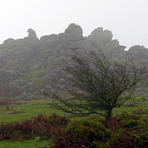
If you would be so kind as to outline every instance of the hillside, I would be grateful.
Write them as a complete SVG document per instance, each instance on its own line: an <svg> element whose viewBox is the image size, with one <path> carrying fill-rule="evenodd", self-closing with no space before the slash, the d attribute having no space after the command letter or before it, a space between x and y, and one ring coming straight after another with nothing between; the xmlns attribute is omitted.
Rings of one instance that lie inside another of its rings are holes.
<svg viewBox="0 0 148 148"><path fill-rule="evenodd" d="M142 46L137 45L132 47L127 51L125 51L125 46L120 45L118 40L114 40L113 37L112 32L108 30L104 30L100 27L96 29L88 36L84 38L82 28L78 25L74 24L70 24L66 30L62 33L43 36L39 39L33 29L27 29L28 36L21 39L15 40L11 38L4 41L0 46L0 98L10 98L8 99L20 98L18 99L41 97L40 91L43 90L54 89L55 84L60 84L62 80L62 76L64 73L58 65L61 64L62 60L66 60L66 58L69 58L73 51L78 49L79 50L83 49L90 50L95 44L95 47L100 49L104 52L106 56L112 56L112 58L121 59L127 58L129 56L133 58L133 60L137 62L137 65L143 63L144 63L145 67L144 74L144 86L148 87L148 49Z"/></svg>

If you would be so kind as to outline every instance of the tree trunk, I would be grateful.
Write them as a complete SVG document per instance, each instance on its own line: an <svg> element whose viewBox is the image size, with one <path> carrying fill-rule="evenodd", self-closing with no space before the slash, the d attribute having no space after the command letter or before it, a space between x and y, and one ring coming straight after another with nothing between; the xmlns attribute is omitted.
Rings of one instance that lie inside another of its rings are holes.
<svg viewBox="0 0 148 148"><path fill-rule="evenodd" d="M107 111L107 115L106 118L109 124L109 126L112 126L111 123L112 125L111 121L112 113L112 109L111 109Z"/></svg>

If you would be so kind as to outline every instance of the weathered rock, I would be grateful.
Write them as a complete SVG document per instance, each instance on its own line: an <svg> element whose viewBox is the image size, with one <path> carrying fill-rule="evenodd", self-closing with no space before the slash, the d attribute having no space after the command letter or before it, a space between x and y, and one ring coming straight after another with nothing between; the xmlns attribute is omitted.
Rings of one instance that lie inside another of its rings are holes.
<svg viewBox="0 0 148 148"><path fill-rule="evenodd" d="M137 46L133 46L128 50L129 54L133 54L132 55L135 60L141 60L145 59L148 60L148 49L143 46L135 45Z"/></svg>
<svg viewBox="0 0 148 148"><path fill-rule="evenodd" d="M28 34L28 38L37 38L36 33L33 29L32 30L31 28L27 30Z"/></svg>
<svg viewBox="0 0 148 148"><path fill-rule="evenodd" d="M71 23L65 31L65 33L63 37L64 39L64 48L67 49L73 49L80 48L82 39L83 39L83 32L81 27L80 26L73 23L72 25Z"/></svg>
<svg viewBox="0 0 148 148"><path fill-rule="evenodd" d="M3 48L13 48L15 45L15 40L11 38L8 39L3 42Z"/></svg>
<svg viewBox="0 0 148 148"><path fill-rule="evenodd" d="M83 37L83 31L80 26L73 23L69 25L67 29L64 32L57 35L53 34L44 36L38 39L36 33L33 29L28 29L28 36L24 38L15 40L10 38L4 41L4 43L0 45L0 97L4 98L12 98L16 97L21 98L25 97L31 98L29 97L34 97L39 93L33 94L33 92L39 92L42 88L53 89L53 90L58 86L62 87L63 85L61 78L65 74L59 66L62 60L65 60L70 57L75 49L81 50L81 48L88 50L92 49L95 46L100 49L108 55L112 55L115 59L116 58L120 59L124 53L125 46L121 46L117 40L113 40L112 37L113 37L112 32L108 30L104 30L100 27L96 29L87 37ZM125 53L132 53L137 56L136 61L141 61L144 59L139 55L140 53L145 56L144 60L147 61L147 56L148 50L142 47L137 46L132 48ZM147 85L147 77L145 77L146 87Z"/></svg>
<svg viewBox="0 0 148 148"><path fill-rule="evenodd" d="M65 116L68 117L72 116L71 113L62 113L61 116Z"/></svg>
<svg viewBox="0 0 148 148"><path fill-rule="evenodd" d="M72 25L71 23L65 31L65 35L68 37L71 37L77 39L78 40L83 38L83 34L82 36L83 33L82 28L80 26L73 23Z"/></svg>
<svg viewBox="0 0 148 148"><path fill-rule="evenodd" d="M113 36L111 31L107 30L103 30L103 29L104 28L100 27L98 28L93 31L92 32L90 36L89 35L85 42L88 42L86 43L88 47L89 45L90 47L91 48L96 47L97 49L95 50L99 50L98 49L103 51L105 55L106 54L108 56L113 56L115 57L123 52L124 52L125 46L123 46L119 45L119 44L118 40L113 40L112 38Z"/></svg>

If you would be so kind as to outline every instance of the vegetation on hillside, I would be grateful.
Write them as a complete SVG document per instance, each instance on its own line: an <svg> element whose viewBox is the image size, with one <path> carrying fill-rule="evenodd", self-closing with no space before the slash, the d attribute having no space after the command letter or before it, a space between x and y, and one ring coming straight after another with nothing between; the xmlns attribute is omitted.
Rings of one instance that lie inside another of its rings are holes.
<svg viewBox="0 0 148 148"><path fill-rule="evenodd" d="M50 99L38 100L21 102L16 101L15 104L3 104L0 108L0 118L1 116L0 125L0 136L1 140L0 143L0 147L4 147L4 148L8 145L16 148L19 147L25 148L27 145L33 148L42 147L55 147L59 148L64 147L70 148L73 146L74 148L85 147L108 147L108 148L117 146L122 148L131 146L132 147L146 147L147 143L147 133L144 132L148 130L148 109L147 111L148 104L147 95L137 98L136 101L137 105L135 106L130 105L117 108L113 111L113 116L111 120L112 124L109 124L107 120L102 118L98 115L91 115L87 117L83 118L75 117L72 116L67 118L65 114L52 107L52 103Z"/></svg>
<svg viewBox="0 0 148 148"><path fill-rule="evenodd" d="M9 141L21 142L26 141L45 141L42 143L49 141L49 145L44 146L44 148L50 147L55 148L97 148L102 147L111 148L118 147L122 148L129 147L140 147L145 148L148 144L148 112L147 108L148 74L148 49L142 46L133 46L127 52L124 46L120 45L118 40L114 40L111 31L105 30L101 27L97 28L87 37L83 37L83 32L81 27L75 24L70 24L64 33L50 35L42 37L38 40L36 33L33 29L28 29L28 36L22 39L7 39L0 46L0 132L0 144ZM56 109L56 107L72 113L90 115L86 118L73 117L72 114L66 114ZM68 63L66 71L62 70L61 64L64 60ZM141 75L142 82L139 83L139 72L138 67L140 70L142 64L144 68ZM131 94L136 92L136 99L132 100ZM82 55L72 56L76 52L83 52ZM52 99L58 99L58 104L53 104ZM49 91L53 98L47 99ZM57 95L64 94L64 100ZM135 88L136 84L140 84L137 90ZM132 62L127 60L132 58ZM32 99L37 101L27 101ZM105 118L100 117L102 114ZM89 53L86 57L85 53ZM97 54L101 51L102 54ZM46 94L43 97L42 93ZM72 60L69 58L73 56ZM68 77L68 81L65 77Z"/></svg>
<svg viewBox="0 0 148 148"><path fill-rule="evenodd" d="M98 114L103 116L109 121L111 120L112 112L115 107L119 107L132 98L134 93L136 90L137 86L140 82L139 83L141 72L141 70L136 67L133 61L120 61L109 59L104 55L102 51L95 53L94 51L88 52L83 51L75 53L72 57L67 63L65 67L66 72L68 73L64 83L62 84L67 87L65 88L65 93L69 94L67 98L64 94L62 97L57 95L59 91L50 96L53 100L53 106L66 112L69 112L74 114L85 115L94 114ZM63 92L64 90L62 90L62 94Z"/></svg>
<svg viewBox="0 0 148 148"><path fill-rule="evenodd" d="M148 116L143 116L148 114L148 110L144 109L145 110L137 110L133 111L133 114L128 114L127 112L123 112L117 116L113 116L111 120L112 124L110 125L106 119L102 119L91 117L87 119L75 120L71 120L63 116L59 116L55 114L51 115L40 115L29 120L21 122L3 124L2 122L0 125L0 140L23 141L28 139L45 140L49 140L50 144L52 139L53 141L52 148L78 148L82 147L84 148L89 147L93 148L102 147L108 148L121 147L121 148L128 147L139 147L143 148L147 146L148 142L148 133L146 132L148 129Z"/></svg>

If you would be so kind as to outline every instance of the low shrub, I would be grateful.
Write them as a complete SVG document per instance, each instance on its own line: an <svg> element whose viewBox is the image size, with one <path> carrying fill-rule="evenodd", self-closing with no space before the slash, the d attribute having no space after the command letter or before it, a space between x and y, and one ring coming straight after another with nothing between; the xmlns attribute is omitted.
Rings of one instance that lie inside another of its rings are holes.
<svg viewBox="0 0 148 148"><path fill-rule="evenodd" d="M122 121L121 126L121 127L126 128L133 128L133 127L138 125L138 121L136 120L130 119L126 119Z"/></svg>
<svg viewBox="0 0 148 148"><path fill-rule="evenodd" d="M145 117L144 119L144 117L142 118L138 120L137 119L138 125L134 127L134 130L138 130L136 131L141 130L139 131L143 130L146 131L148 128L148 118Z"/></svg>
<svg viewBox="0 0 148 148"><path fill-rule="evenodd" d="M107 143L105 143L101 142L103 143L99 142L93 142L93 143L95 146L95 148L110 148L110 145Z"/></svg>
<svg viewBox="0 0 148 148"><path fill-rule="evenodd" d="M148 109L144 109L140 108L136 110L133 110L132 113L135 114L140 115L147 114L148 114Z"/></svg>
<svg viewBox="0 0 148 148"><path fill-rule="evenodd" d="M71 139L75 138L75 139L79 138L80 135L84 135L88 137L87 138L91 141L98 140L102 141L106 141L110 136L110 131L105 128L101 123L94 120L93 121L85 120L83 121L76 121L72 123L67 127L66 132L67 139Z"/></svg>
<svg viewBox="0 0 148 148"><path fill-rule="evenodd" d="M48 115L40 115L29 120L23 122L15 123L8 123L4 124L4 123L0 124L0 140L9 140L7 139L16 140L21 140L30 138L45 139L54 139L54 144L51 148L117 148L115 147L124 148L136 147L145 148L148 143L148 117L144 116L137 117L137 115L130 115L126 113L122 113L122 114L116 117L112 117L111 124L110 124L104 119L88 119L90 120L83 119L80 121L70 121L67 117L54 114L50 116Z"/></svg>
<svg viewBox="0 0 148 148"><path fill-rule="evenodd" d="M134 138L131 136L127 134L121 133L117 133L119 134L115 133L111 135L113 136L112 137L109 143L111 148L118 148L116 147L121 148L133 148L134 146Z"/></svg>
<svg viewBox="0 0 148 148"><path fill-rule="evenodd" d="M2 140L6 139L6 140L11 138L12 136L13 134L14 136L14 125L10 123L4 124L3 122L0 126L0 140Z"/></svg>
<svg viewBox="0 0 148 148"><path fill-rule="evenodd" d="M121 121L118 120L118 118L113 116L110 122L110 123L105 119L104 119L100 121L105 127L111 129L109 130L115 131L117 129L118 130L119 125L120 127Z"/></svg>
<svg viewBox="0 0 148 148"><path fill-rule="evenodd" d="M100 141L100 143L105 142L109 139L110 139L111 135L111 134L110 130L106 129L101 123L95 120L90 121L88 120L84 120L82 121L75 121L69 124L69 125L65 130L65 134L64 132L63 138L59 137L54 141L54 148L60 148L62 144L63 145L65 145L62 147L67 147L67 148L71 147L75 148L79 148L83 146L87 147L91 145L91 146L95 147L95 142L97 145Z"/></svg>
<svg viewBox="0 0 148 148"><path fill-rule="evenodd" d="M141 135L136 136L135 140L134 141L136 146L139 147L146 147L144 146L148 145L148 131L146 132L139 134Z"/></svg>
<svg viewBox="0 0 148 148"><path fill-rule="evenodd" d="M37 116L39 117L34 117L31 119L30 120L18 123L13 123L1 124L0 127L0 140L10 139L13 140L20 140L29 138L40 137L40 139L47 138L51 137L52 136L58 132L62 127L67 125L68 124L68 120L66 117L62 117L54 114L50 116L42 115Z"/></svg>

